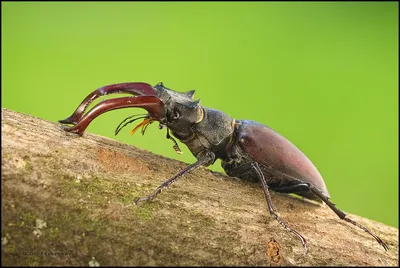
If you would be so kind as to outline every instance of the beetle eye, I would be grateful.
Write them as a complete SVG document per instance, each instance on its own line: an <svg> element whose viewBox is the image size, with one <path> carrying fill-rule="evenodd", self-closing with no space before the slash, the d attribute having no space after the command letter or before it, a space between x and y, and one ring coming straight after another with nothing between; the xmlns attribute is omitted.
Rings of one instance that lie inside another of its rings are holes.
<svg viewBox="0 0 400 268"><path fill-rule="evenodd" d="M172 119L175 120L179 119L179 118L181 115L178 109L174 109L172 113Z"/></svg>

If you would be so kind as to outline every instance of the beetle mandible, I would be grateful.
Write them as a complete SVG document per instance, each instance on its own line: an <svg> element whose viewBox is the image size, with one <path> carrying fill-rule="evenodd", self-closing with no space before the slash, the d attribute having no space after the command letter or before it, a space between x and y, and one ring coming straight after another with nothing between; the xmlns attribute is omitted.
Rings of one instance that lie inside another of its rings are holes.
<svg viewBox="0 0 400 268"><path fill-rule="evenodd" d="M179 154L181 152L177 143L169 132L187 146L197 160L163 183L150 195L139 198L134 201L136 205L144 201L152 200L165 188L189 172L201 166L208 166L212 164L219 158L226 173L230 176L252 181L260 182L265 195L269 212L285 229L293 233L301 240L303 247L307 250L307 244L304 237L280 218L274 211L269 190L285 193L293 193L312 200L323 201L342 219L360 228L375 238L378 243L387 251L388 247L380 238L367 228L350 219L329 200L330 196L324 181L318 170L304 153L283 136L270 128L254 121L246 120L236 120L221 111L205 107L200 105L200 100L194 100L194 90L182 93L170 89L164 86L162 82L153 87L147 83L139 82L133 82L109 85L99 88L86 97L71 116L58 122L72 126L61 125L65 131L76 133L82 136L91 121L101 114L112 110L131 107L138 107L147 110L147 114L137 115L126 118L116 129L115 135L128 124L140 119L145 119L131 131L132 133L141 127L143 135L148 125L158 120L160 129L167 128L167 138L175 142L173 147ZM92 101L102 96L115 93L127 93L135 96L110 99L100 102L84 115L86 109Z"/></svg>

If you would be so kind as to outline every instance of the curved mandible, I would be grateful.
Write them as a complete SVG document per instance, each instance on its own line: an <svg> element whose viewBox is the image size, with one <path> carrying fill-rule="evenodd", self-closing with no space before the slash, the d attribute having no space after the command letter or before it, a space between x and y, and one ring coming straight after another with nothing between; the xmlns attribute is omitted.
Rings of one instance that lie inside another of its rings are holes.
<svg viewBox="0 0 400 268"><path fill-rule="evenodd" d="M142 96L158 96L158 90L154 88L150 85L146 83L140 82L131 82L129 83L123 83L108 85L97 89L88 95L81 103L75 111L71 116L63 120L58 120L59 123L76 125L80 121L83 116L84 112L91 102L100 97L105 95L117 93L125 93Z"/></svg>
<svg viewBox="0 0 400 268"><path fill-rule="evenodd" d="M66 126L62 126L63 129L68 132L76 133L82 136L84 132L92 120L93 120L100 115L106 112L113 110L124 108L134 107L143 108L147 110L152 118L156 120L161 120L164 116L164 105L158 97L152 96L137 96L133 97L127 97L117 98L106 100L98 104L94 107L80 119L78 123L71 127Z"/></svg>

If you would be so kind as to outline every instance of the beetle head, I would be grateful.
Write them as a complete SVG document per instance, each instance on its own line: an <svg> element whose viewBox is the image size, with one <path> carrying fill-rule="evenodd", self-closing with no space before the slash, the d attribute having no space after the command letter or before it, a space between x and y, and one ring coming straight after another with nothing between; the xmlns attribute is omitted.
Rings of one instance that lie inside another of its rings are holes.
<svg viewBox="0 0 400 268"><path fill-rule="evenodd" d="M127 125L139 119L144 119L144 121L138 125L132 130L132 134L140 127L142 127L142 135L148 125L155 121L160 122L160 127L166 127L181 136L190 134L189 128L194 124L201 121L203 117L203 110L199 104L200 100L193 100L194 90L182 93L174 91L165 87L161 82L153 87L147 83L137 82L130 83L125 83L109 85L99 88L88 95L81 103L71 116L63 120L59 120L64 130L82 135L85 130L92 120L98 116L106 112L117 109L134 107L146 109L148 114L135 115L127 118L117 127L115 134L117 135L119 131ZM86 109L92 101L102 96L103 96L117 93L126 93L134 96L110 99L99 103L85 114ZM72 124L72 126L64 126L67 124Z"/></svg>
<svg viewBox="0 0 400 268"><path fill-rule="evenodd" d="M194 124L200 122L203 117L203 111L200 105L200 100L194 100L193 98L195 91L193 90L186 92L177 92L167 88L160 82L154 87L158 92L158 96L164 105L165 116L160 121L160 123L164 124L173 131L179 133L183 133Z"/></svg>

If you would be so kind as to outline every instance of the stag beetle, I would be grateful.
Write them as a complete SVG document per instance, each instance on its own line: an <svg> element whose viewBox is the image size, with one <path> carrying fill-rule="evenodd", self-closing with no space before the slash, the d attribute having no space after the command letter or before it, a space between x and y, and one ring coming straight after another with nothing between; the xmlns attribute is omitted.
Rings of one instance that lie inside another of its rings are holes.
<svg viewBox="0 0 400 268"><path fill-rule="evenodd" d="M187 146L197 160L163 183L150 195L139 198L134 201L136 205L144 201L152 200L165 188L189 172L201 166L208 166L212 164L219 158L226 173L230 176L251 181L260 182L265 195L269 212L284 228L298 237L307 252L307 244L305 238L280 218L274 211L269 190L285 193L293 193L303 197L325 203L342 219L360 228L375 238L387 252L388 247L380 238L367 228L350 219L329 200L330 196L324 181L317 169L304 153L284 137L265 125L249 120L236 120L221 111L205 107L200 105L200 100L194 100L194 90L182 93L167 88L161 82L153 87L147 83L137 82L108 85L97 89L87 96L71 116L63 120L59 120L62 128L66 131L82 135L92 120L104 113L112 110L131 107L138 107L146 109L148 114L136 115L127 118L118 125L115 135L125 126L139 119L145 120L134 128L131 133L142 127L142 134L144 134L148 125L158 120L160 129L167 128L167 138L175 142L173 147L179 154L181 152L177 143L169 132ZM86 109L90 103L99 97L115 93L127 93L135 96L115 98L100 102L84 115Z"/></svg>

